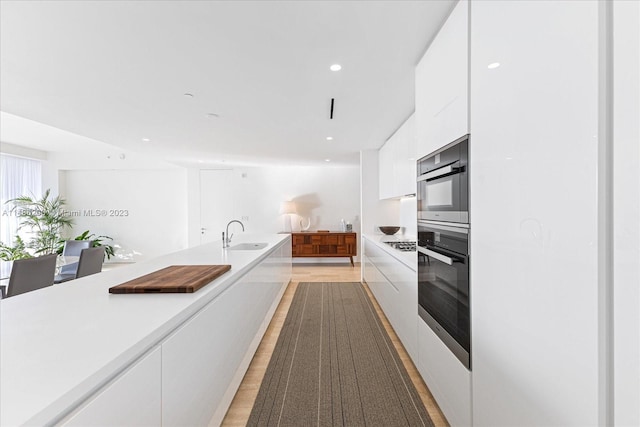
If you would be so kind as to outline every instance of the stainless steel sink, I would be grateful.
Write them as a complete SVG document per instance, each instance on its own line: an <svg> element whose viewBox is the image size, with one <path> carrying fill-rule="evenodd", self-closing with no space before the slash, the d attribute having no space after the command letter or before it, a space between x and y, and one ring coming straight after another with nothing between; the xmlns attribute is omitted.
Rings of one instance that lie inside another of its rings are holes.
<svg viewBox="0 0 640 427"><path fill-rule="evenodd" d="M258 250L266 248L268 245L268 243L241 243L228 247L229 250Z"/></svg>

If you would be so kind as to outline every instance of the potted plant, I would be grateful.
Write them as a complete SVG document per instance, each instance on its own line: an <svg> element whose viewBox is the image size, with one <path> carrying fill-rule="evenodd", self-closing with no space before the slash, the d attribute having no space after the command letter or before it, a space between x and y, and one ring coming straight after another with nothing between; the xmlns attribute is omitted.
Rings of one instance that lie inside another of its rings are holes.
<svg viewBox="0 0 640 427"><path fill-rule="evenodd" d="M0 243L0 259L4 261L11 261L21 259L30 258L33 256L27 252L25 243L18 235L13 246L7 245L1 242Z"/></svg>
<svg viewBox="0 0 640 427"><path fill-rule="evenodd" d="M63 207L66 201L59 196L53 198L49 198L51 189L47 189L42 197L38 199L28 196L23 196L7 201L13 204L12 212L16 212L21 221L18 230L28 228L33 234L33 238L28 242L27 247L33 249L36 255L43 255L56 253L61 234L64 228L72 226L73 222L71 217L66 215Z"/></svg>
<svg viewBox="0 0 640 427"><path fill-rule="evenodd" d="M82 233L74 238L73 240L89 240L93 242L91 247L104 246L105 248L105 255L109 260L114 255L115 251L114 247L110 244L105 244L103 240L107 239L111 241L113 240L111 237L102 235L98 236L97 237L94 233L90 233L88 229ZM64 243L66 239L59 239L58 246L56 251L58 254L62 254L64 247Z"/></svg>

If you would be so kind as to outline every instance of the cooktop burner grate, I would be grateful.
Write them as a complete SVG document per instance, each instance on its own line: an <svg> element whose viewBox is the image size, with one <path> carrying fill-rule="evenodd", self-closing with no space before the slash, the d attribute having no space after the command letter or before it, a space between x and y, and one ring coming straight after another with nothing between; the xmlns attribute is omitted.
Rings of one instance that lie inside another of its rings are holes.
<svg viewBox="0 0 640 427"><path fill-rule="evenodd" d="M416 242L394 241L388 241L390 242L385 242L385 243L398 250L405 252L415 252L416 250Z"/></svg>

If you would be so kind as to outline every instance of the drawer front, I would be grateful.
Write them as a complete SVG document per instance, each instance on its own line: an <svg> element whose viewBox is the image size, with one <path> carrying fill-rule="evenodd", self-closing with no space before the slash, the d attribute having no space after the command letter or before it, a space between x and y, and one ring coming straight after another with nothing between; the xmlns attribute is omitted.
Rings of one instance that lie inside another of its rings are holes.
<svg viewBox="0 0 640 427"><path fill-rule="evenodd" d="M305 241L308 236L300 235L295 235L295 233L292 237L292 241L293 245L298 245L307 243Z"/></svg>
<svg viewBox="0 0 640 427"><path fill-rule="evenodd" d="M337 246L337 253L341 255L348 255L352 252L350 252L351 248L349 246L345 245L340 245L342 246Z"/></svg>
<svg viewBox="0 0 640 427"><path fill-rule="evenodd" d="M339 241L339 237L341 236L335 235L324 235L326 236L321 236L323 237L322 242L322 244L329 245L337 245Z"/></svg>
<svg viewBox="0 0 640 427"><path fill-rule="evenodd" d="M319 245L318 248L318 253L322 255L338 254L337 253L337 246L333 245Z"/></svg>
<svg viewBox="0 0 640 427"><path fill-rule="evenodd" d="M296 245L293 251L293 255L306 255L313 254L314 250L313 246L311 245Z"/></svg>

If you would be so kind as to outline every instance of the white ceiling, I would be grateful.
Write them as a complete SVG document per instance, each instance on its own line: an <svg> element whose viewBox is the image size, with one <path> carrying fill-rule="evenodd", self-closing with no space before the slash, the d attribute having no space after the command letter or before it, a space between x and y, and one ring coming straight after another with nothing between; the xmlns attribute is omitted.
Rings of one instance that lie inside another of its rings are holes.
<svg viewBox="0 0 640 427"><path fill-rule="evenodd" d="M414 67L453 6L456 0L386 1L9 1L0 1L0 111L134 152L161 158L180 165L214 164L222 162L242 164L319 164L330 158L333 164L358 164L358 150L379 148L414 108ZM32 135L12 127L13 119L0 122L0 137L4 142L52 151L63 151L70 147L52 141L34 141ZM329 119L330 98L335 98L334 120ZM332 73L328 67L338 62L344 69Z"/></svg>

